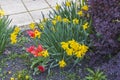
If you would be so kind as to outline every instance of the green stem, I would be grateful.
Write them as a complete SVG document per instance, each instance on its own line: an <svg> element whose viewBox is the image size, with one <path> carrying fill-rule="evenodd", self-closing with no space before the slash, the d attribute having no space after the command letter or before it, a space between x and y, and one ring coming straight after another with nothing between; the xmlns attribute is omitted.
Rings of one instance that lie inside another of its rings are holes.
<svg viewBox="0 0 120 80"><path fill-rule="evenodd" d="M80 59L78 58L77 58L74 63L72 67L69 71L69 72L76 66Z"/></svg>

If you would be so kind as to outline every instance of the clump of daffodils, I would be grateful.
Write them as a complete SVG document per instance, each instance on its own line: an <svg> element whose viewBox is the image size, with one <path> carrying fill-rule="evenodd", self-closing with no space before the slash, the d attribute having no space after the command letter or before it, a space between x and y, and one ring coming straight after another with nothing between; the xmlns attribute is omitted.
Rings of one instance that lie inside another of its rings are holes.
<svg viewBox="0 0 120 80"><path fill-rule="evenodd" d="M74 40L71 40L67 42L61 42L61 46L66 52L68 56L72 56L73 55L77 57L77 58L81 58L85 55L89 48L89 47L83 44L80 44Z"/></svg>
<svg viewBox="0 0 120 80"><path fill-rule="evenodd" d="M11 44L15 44L17 41L17 36L20 30L20 28L19 27L15 27L14 31L12 32L10 36Z"/></svg>
<svg viewBox="0 0 120 80"><path fill-rule="evenodd" d="M82 6L81 10L79 10L77 14L80 16L84 16L84 12L87 11L88 11L89 8L88 5L83 5L85 6Z"/></svg>

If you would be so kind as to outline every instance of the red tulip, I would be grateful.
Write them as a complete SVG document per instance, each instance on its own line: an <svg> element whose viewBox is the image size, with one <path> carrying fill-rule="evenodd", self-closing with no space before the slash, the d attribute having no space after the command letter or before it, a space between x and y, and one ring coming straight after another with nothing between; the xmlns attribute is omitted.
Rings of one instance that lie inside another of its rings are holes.
<svg viewBox="0 0 120 80"><path fill-rule="evenodd" d="M40 72L44 72L45 71L45 67L43 66L38 66L38 70L39 68Z"/></svg>
<svg viewBox="0 0 120 80"><path fill-rule="evenodd" d="M42 46L43 45L38 45L37 51L40 52L42 52L44 50Z"/></svg>
<svg viewBox="0 0 120 80"><path fill-rule="evenodd" d="M36 48L33 46L28 47L30 48L26 48L26 51L30 53Z"/></svg>
<svg viewBox="0 0 120 80"><path fill-rule="evenodd" d="M42 55L42 51L45 49L41 46L43 45L38 45L37 49L35 46L31 46L28 48L26 48L26 51L34 55L34 57L44 56Z"/></svg>
<svg viewBox="0 0 120 80"><path fill-rule="evenodd" d="M31 38L35 38L35 32L31 30L27 31L27 32Z"/></svg>
<svg viewBox="0 0 120 80"><path fill-rule="evenodd" d="M31 52L34 56L35 57L39 56L38 55L38 51L34 50Z"/></svg>

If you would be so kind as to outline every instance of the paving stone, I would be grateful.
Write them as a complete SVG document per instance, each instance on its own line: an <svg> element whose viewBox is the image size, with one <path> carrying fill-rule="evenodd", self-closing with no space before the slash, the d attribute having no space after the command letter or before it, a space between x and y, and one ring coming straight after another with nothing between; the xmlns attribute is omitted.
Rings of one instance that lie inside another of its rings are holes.
<svg viewBox="0 0 120 80"><path fill-rule="evenodd" d="M39 19L43 19L42 18L41 12L43 12L46 18L47 17L48 17L49 10L51 10L49 5L50 5L54 8L56 7L53 7L57 4L56 3L60 4L64 1L66 0L0 0L0 5L1 9L2 9L4 10L6 15L9 15L9 18L13 20L12 21L11 25L16 25L21 26L29 24L29 23L34 21L39 22ZM30 12L31 16L30 16L28 12ZM31 19L33 18L34 20Z"/></svg>
<svg viewBox="0 0 120 80"><path fill-rule="evenodd" d="M30 12L34 20L35 20L35 22L39 22L40 19L43 19L42 14L43 13L46 18L48 18L48 13L49 13L49 11L51 11L52 9L49 8L49 9L44 9L44 10L37 10L37 11L32 11L32 12ZM41 13L41 12L43 12Z"/></svg>
<svg viewBox="0 0 120 80"><path fill-rule="evenodd" d="M2 9L1 6L0 4L0 9Z"/></svg>
<svg viewBox="0 0 120 80"><path fill-rule="evenodd" d="M14 14L17 13L26 12L26 10L24 6L21 1L22 0L0 0L0 4L2 9L4 10L6 15Z"/></svg>
<svg viewBox="0 0 120 80"><path fill-rule="evenodd" d="M59 5L60 4L66 1L67 0L58 0Z"/></svg>
<svg viewBox="0 0 120 80"><path fill-rule="evenodd" d="M47 2L53 7L54 5L55 7L57 3L60 4L63 2L65 2L65 0L47 0Z"/></svg>
<svg viewBox="0 0 120 80"><path fill-rule="evenodd" d="M48 8L50 6L44 1L46 0L23 0L24 4L25 4L29 11L34 10L43 9L44 8Z"/></svg>
<svg viewBox="0 0 120 80"><path fill-rule="evenodd" d="M13 20L12 21L11 25L16 25L20 26L23 25L27 25L31 22L33 22L32 18L31 17L28 13L21 13L23 14L10 15L9 18Z"/></svg>

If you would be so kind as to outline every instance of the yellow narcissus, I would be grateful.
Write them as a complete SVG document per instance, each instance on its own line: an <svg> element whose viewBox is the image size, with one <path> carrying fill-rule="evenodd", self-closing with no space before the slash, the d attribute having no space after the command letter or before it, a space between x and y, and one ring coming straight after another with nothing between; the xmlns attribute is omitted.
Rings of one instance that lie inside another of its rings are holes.
<svg viewBox="0 0 120 80"><path fill-rule="evenodd" d="M0 16L4 16L5 14L6 13L2 10L0 10Z"/></svg>
<svg viewBox="0 0 120 80"><path fill-rule="evenodd" d="M60 9L60 5L57 4L55 7L56 10L58 11Z"/></svg>
<svg viewBox="0 0 120 80"><path fill-rule="evenodd" d="M84 5L82 8L82 10L87 11L88 11L88 5Z"/></svg>
<svg viewBox="0 0 120 80"><path fill-rule="evenodd" d="M66 62L64 60L60 60L62 61L59 61L59 65L62 69L63 68L66 66Z"/></svg>

